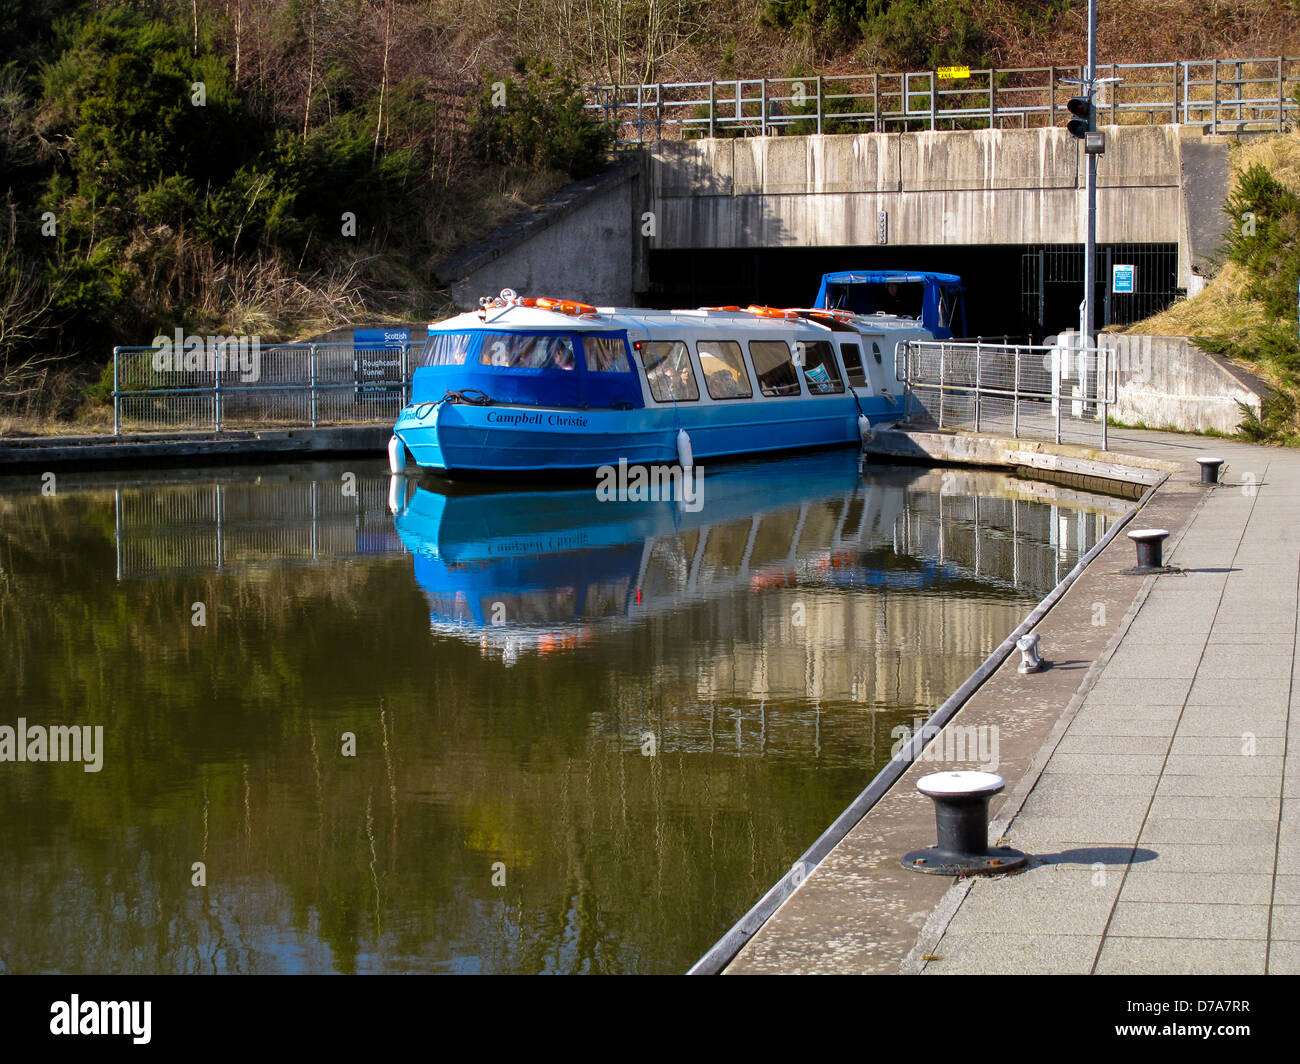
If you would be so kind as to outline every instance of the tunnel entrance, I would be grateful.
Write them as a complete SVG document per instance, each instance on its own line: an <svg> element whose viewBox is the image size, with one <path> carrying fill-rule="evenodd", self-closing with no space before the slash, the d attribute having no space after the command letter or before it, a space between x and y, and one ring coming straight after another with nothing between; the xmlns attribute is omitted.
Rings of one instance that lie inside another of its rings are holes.
<svg viewBox="0 0 1300 1064"><path fill-rule="evenodd" d="M1041 342L1046 336L1077 327L1083 296L1083 245L983 245L979 246L872 246L845 248L696 249L651 251L649 257L650 290L642 296L643 305L662 309L708 305L811 306L822 274L842 270L928 270L959 274L965 286L968 335ZM1177 247L1173 244L1099 244L1095 285L1095 326L1130 324L1167 308L1177 296ZM1132 293L1113 292L1113 266L1132 266Z"/></svg>

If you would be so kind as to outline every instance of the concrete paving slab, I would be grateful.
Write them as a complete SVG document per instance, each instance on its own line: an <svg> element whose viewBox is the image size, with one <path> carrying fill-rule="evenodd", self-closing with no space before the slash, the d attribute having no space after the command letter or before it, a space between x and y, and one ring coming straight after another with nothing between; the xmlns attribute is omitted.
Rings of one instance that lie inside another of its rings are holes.
<svg viewBox="0 0 1300 1064"><path fill-rule="evenodd" d="M1290 941L1277 941L1270 944L1268 963L1268 974L1291 975L1300 975L1300 942Z"/></svg>
<svg viewBox="0 0 1300 1064"><path fill-rule="evenodd" d="M1112 679L1103 675L1102 679L1097 681L1089 692L1089 697L1102 703L1117 704L1131 704L1146 703L1156 705L1176 705L1185 703L1192 686L1192 678L1159 678L1155 679L1121 678Z"/></svg>
<svg viewBox="0 0 1300 1064"><path fill-rule="evenodd" d="M1124 937L1108 937L1102 946L1095 970L1096 974L1190 975L1225 974L1258 975L1265 973L1268 943L1263 940L1217 940L1209 946L1199 937L1176 938Z"/></svg>
<svg viewBox="0 0 1300 1064"><path fill-rule="evenodd" d="M1290 905L1300 905L1300 875L1275 875L1272 902L1275 906Z"/></svg>
<svg viewBox="0 0 1300 1064"><path fill-rule="evenodd" d="M1142 849L1152 852L1157 856L1149 863L1153 871L1201 873L1214 868L1231 868L1235 870L1272 870L1277 851L1273 844L1238 845L1230 842L1200 843L1167 842L1156 845L1142 845Z"/></svg>
<svg viewBox="0 0 1300 1064"><path fill-rule="evenodd" d="M1245 797L1272 796L1278 793L1278 784L1276 778L1269 776L1214 777L1166 774L1159 778L1156 793L1160 795L1224 797L1240 796Z"/></svg>
<svg viewBox="0 0 1300 1064"><path fill-rule="evenodd" d="M1011 933L949 933L939 944L934 959L925 964L924 975L940 975L949 973L970 974L1039 974L1045 972L1068 974L1086 974L1090 972L1101 940L1099 936Z"/></svg>
<svg viewBox="0 0 1300 1064"><path fill-rule="evenodd" d="M1162 736L1118 736L1079 734L1071 727L1056 748L1058 754L1136 755L1153 755L1162 756L1170 749L1170 739Z"/></svg>
<svg viewBox="0 0 1300 1064"><path fill-rule="evenodd" d="M1243 797L1207 796L1171 796L1157 792L1146 815L1148 821L1164 819L1227 820L1257 820L1264 821L1276 828L1280 814L1281 799L1276 796Z"/></svg>
<svg viewBox="0 0 1300 1064"><path fill-rule="evenodd" d="M1281 738L1287 733L1283 715L1280 711L1265 711L1222 706L1187 706L1177 724L1178 737L1240 737L1247 732L1260 737Z"/></svg>
<svg viewBox="0 0 1300 1064"><path fill-rule="evenodd" d="M1254 775L1281 778L1283 757L1265 755L1250 757L1240 756L1229 758L1216 754L1169 754L1164 770L1171 775L1191 775L1209 778L1231 779L1239 775Z"/></svg>
<svg viewBox="0 0 1300 1064"><path fill-rule="evenodd" d="M1205 705L1248 705L1263 709L1283 709L1287 706L1290 695L1290 677L1210 678L1198 675L1185 700L1188 704Z"/></svg>
<svg viewBox="0 0 1300 1064"><path fill-rule="evenodd" d="M1018 817L1004 834L1011 840L1010 844L1027 852L1039 853L1051 848L1065 846L1134 844L1137 840L1143 824L1143 813L1139 811L1126 816L1115 815L1108 809L1104 812L1057 817L1039 815Z"/></svg>
<svg viewBox="0 0 1300 1064"><path fill-rule="evenodd" d="M1173 739L1170 751L1171 755L1193 754L1226 758L1269 756L1280 767L1286 742L1281 736L1266 736L1247 731L1247 735L1212 736L1185 734L1180 729Z"/></svg>
<svg viewBox="0 0 1300 1064"><path fill-rule="evenodd" d="M1129 866L1120 895L1121 901L1179 903L1185 902L1268 905L1272 902L1273 878L1270 872L1251 873L1219 871L1199 873L1172 873L1160 869L1157 862Z"/></svg>
<svg viewBox="0 0 1300 1064"><path fill-rule="evenodd" d="M1055 755L1052 759L1053 771L1059 774L1075 772L1091 776L1112 774L1117 775L1134 775L1159 776L1165 760L1162 755L1086 754L1075 754L1065 753Z"/></svg>
<svg viewBox="0 0 1300 1064"><path fill-rule="evenodd" d="M1185 819L1167 817L1148 819L1141 832L1139 844L1157 849L1168 843L1196 843L1211 839L1219 839L1237 846L1272 846L1277 839L1277 822L1254 819L1213 820L1208 818Z"/></svg>
<svg viewBox="0 0 1300 1064"><path fill-rule="evenodd" d="M1300 941L1300 905L1275 905L1272 910L1272 918L1270 934L1273 940Z"/></svg>
<svg viewBox="0 0 1300 1064"><path fill-rule="evenodd" d="M1081 715L1070 725L1069 736L1153 737L1162 737L1167 743L1171 741L1176 728L1182 730L1176 718L1158 719L1134 718L1122 715L1110 715L1099 717Z"/></svg>
<svg viewBox="0 0 1300 1064"><path fill-rule="evenodd" d="M1157 792L1160 776L1095 775L1091 777L1074 773L1061 773L1051 770L1043 773L1039 778L1033 792L1034 796L1059 795L1074 798L1092 798L1098 801L1108 801L1116 797L1151 796Z"/></svg>
<svg viewBox="0 0 1300 1064"><path fill-rule="evenodd" d="M1115 906L1106 934L1108 939L1116 937L1212 939L1267 939L1269 924L1269 909L1268 905L1224 904L1182 901L1177 903L1125 901L1122 896Z"/></svg>

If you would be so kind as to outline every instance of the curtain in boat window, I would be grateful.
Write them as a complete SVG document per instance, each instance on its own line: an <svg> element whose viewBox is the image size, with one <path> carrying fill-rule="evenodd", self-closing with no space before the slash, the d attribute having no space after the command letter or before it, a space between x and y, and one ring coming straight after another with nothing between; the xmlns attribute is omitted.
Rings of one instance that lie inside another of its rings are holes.
<svg viewBox="0 0 1300 1064"><path fill-rule="evenodd" d="M740 398L752 398L752 390L740 345L733 341L699 341L697 345L697 352L710 396L715 399Z"/></svg>
<svg viewBox="0 0 1300 1064"><path fill-rule="evenodd" d="M801 390L787 344L779 341L750 341L749 348L761 391L765 396L782 396L799 395Z"/></svg>
<svg viewBox="0 0 1300 1064"><path fill-rule="evenodd" d="M587 370L593 372L630 372L631 367L627 359L623 337L583 335L582 340Z"/></svg>
<svg viewBox="0 0 1300 1064"><path fill-rule="evenodd" d="M464 365L473 333L468 333L430 334L421 355L419 366Z"/></svg>

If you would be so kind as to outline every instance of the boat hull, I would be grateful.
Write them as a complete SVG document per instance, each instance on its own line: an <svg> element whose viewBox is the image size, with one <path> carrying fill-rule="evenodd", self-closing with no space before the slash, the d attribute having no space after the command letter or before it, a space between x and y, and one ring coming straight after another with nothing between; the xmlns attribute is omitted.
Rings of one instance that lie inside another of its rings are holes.
<svg viewBox="0 0 1300 1064"><path fill-rule="evenodd" d="M673 464L678 462L678 431L686 430L696 460L851 444L860 440L859 417L865 415L872 424L902 418L902 404L885 398L846 395L770 401L627 410L581 410L520 406L422 403L403 409L393 429L420 469L450 474L582 471L607 466Z"/></svg>

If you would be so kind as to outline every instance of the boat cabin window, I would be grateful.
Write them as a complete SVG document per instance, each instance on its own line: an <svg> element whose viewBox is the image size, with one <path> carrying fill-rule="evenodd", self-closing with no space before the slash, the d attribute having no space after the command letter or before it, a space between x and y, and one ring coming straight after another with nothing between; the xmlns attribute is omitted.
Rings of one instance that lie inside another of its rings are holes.
<svg viewBox="0 0 1300 1064"><path fill-rule="evenodd" d="M804 367L804 376L812 394L835 394L844 392L844 385L835 359L832 345L825 341L796 341L796 350L799 363Z"/></svg>
<svg viewBox="0 0 1300 1064"><path fill-rule="evenodd" d="M773 341L749 341L749 348L761 392L766 396L780 396L799 395L801 391L788 346L785 342Z"/></svg>
<svg viewBox="0 0 1300 1064"><path fill-rule="evenodd" d="M425 366L464 365L473 334L469 333L430 334L423 350L419 365Z"/></svg>
<svg viewBox="0 0 1300 1064"><path fill-rule="evenodd" d="M515 593L500 593L480 598L479 604L482 616L493 625L541 624L571 621L576 617L576 589L572 587L558 587L544 590Z"/></svg>
<svg viewBox="0 0 1300 1064"><path fill-rule="evenodd" d="M479 358L480 364L501 368L524 369L549 369L570 370L574 369L574 345L571 337L556 335L534 335L507 333L500 334L491 333L483 335Z"/></svg>
<svg viewBox="0 0 1300 1064"><path fill-rule="evenodd" d="M879 343L873 340L872 345L872 352L874 360L878 365L882 365L882 352Z"/></svg>
<svg viewBox="0 0 1300 1064"><path fill-rule="evenodd" d="M657 402L682 401L694 401L699 399L699 391L686 345L680 341L650 341L637 344L652 396Z"/></svg>
<svg viewBox="0 0 1300 1064"><path fill-rule="evenodd" d="M861 350L857 343L841 342L840 347L841 354L848 376L849 386L854 387L867 387L867 382L861 359Z"/></svg>
<svg viewBox="0 0 1300 1064"><path fill-rule="evenodd" d="M697 353L708 391L712 399L752 398L752 389L739 343L732 341L699 341L697 345Z"/></svg>
<svg viewBox="0 0 1300 1064"><path fill-rule="evenodd" d="M582 342L587 370L593 372L630 372L631 368L627 358L624 341L621 337L611 336L597 336L583 335Z"/></svg>

